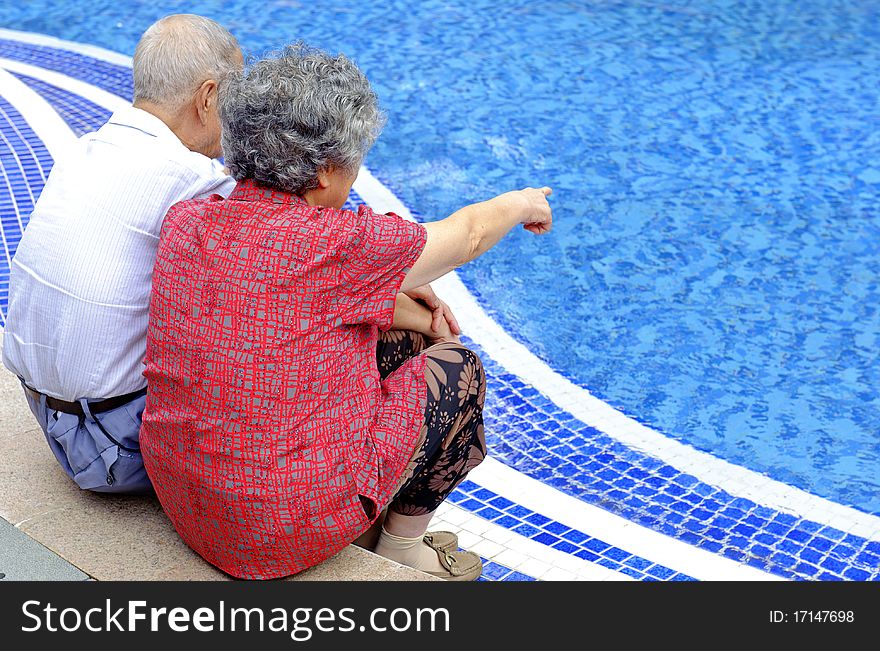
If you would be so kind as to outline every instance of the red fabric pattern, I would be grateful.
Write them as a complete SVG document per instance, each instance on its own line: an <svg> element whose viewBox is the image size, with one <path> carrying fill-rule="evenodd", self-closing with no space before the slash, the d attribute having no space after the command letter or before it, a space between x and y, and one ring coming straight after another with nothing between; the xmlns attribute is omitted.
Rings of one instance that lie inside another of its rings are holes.
<svg viewBox="0 0 880 651"><path fill-rule="evenodd" d="M241 578L274 578L293 574L332 556L371 524L358 495L373 501L373 517L388 501L413 452L427 399L422 358L412 359L382 382L376 366L377 330L391 327L395 296L407 271L422 252L426 236L423 226L361 207L357 213L307 205L301 198L265 189L245 180L224 201L220 197L176 203L166 217L154 272L145 372L149 387L140 440L146 467L164 509L182 538L208 561L228 573Z"/></svg>

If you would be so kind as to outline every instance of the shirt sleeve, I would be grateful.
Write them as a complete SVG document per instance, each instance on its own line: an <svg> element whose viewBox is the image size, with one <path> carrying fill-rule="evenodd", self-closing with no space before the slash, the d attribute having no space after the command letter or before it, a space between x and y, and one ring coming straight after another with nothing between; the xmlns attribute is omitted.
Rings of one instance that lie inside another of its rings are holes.
<svg viewBox="0 0 880 651"><path fill-rule="evenodd" d="M407 273L424 249L427 235L424 226L406 220L393 213L384 214L376 213L366 206L360 206L356 223L343 247L340 263L339 282L335 297L336 315L342 324L351 325L371 324L387 331L392 325L396 296Z"/></svg>
<svg viewBox="0 0 880 651"><path fill-rule="evenodd" d="M206 169L201 172L198 182L199 186L192 191L192 197L197 199L206 198L216 194L225 198L229 195L236 185L236 181L227 173L223 165L218 161L214 159L210 159L209 164Z"/></svg>

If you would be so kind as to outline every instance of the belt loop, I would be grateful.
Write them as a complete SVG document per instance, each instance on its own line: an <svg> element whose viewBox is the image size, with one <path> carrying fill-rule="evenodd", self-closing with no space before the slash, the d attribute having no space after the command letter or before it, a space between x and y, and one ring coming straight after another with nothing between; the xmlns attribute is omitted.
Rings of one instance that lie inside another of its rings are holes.
<svg viewBox="0 0 880 651"><path fill-rule="evenodd" d="M109 434L103 426L91 412L87 398L81 398L78 402L82 407L85 417L94 422L98 427L108 438L114 445L107 446L104 450L100 451L100 455L104 462L107 469L106 481L107 485L112 485L115 480L112 471L112 466L118 455L117 447L119 444Z"/></svg>
<svg viewBox="0 0 880 651"><path fill-rule="evenodd" d="M97 420L91 412L87 398L82 398L78 401L81 406L86 417L91 420L97 422Z"/></svg>

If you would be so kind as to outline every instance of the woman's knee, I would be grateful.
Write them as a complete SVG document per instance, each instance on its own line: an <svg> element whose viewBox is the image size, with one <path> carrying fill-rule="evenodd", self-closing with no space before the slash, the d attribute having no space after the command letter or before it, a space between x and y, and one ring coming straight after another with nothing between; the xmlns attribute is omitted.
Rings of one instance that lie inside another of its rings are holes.
<svg viewBox="0 0 880 651"><path fill-rule="evenodd" d="M464 360L461 376L459 379L459 388L464 390L466 386L467 396L473 400L478 408L482 409L485 398L486 381L485 372L482 361L478 354L468 348L462 346L461 350Z"/></svg>

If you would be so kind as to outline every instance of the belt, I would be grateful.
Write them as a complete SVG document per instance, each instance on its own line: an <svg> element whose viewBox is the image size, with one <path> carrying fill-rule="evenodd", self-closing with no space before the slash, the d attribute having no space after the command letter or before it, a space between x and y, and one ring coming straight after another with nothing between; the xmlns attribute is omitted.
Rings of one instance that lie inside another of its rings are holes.
<svg viewBox="0 0 880 651"><path fill-rule="evenodd" d="M89 401L88 406L92 414L106 412L118 408L131 401L146 394L147 388L123 395L96 401ZM65 413L80 416L86 415L80 402L66 401L49 396L46 396L46 405L51 409ZM43 394L22 383L25 390L29 392L35 400L40 400Z"/></svg>

